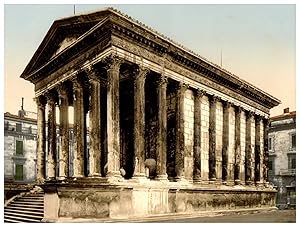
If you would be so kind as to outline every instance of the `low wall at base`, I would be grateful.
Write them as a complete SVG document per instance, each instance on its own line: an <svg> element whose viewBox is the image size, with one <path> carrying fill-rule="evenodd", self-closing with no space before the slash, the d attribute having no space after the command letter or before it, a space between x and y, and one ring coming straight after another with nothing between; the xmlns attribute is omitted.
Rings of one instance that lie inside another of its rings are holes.
<svg viewBox="0 0 300 227"><path fill-rule="evenodd" d="M151 181L144 183L134 183L126 182L116 183L98 182L95 180L88 182L78 180L75 182L53 183L47 183L42 186L45 193L45 200L44 221L49 221L54 222L60 219L72 218L84 218L91 219L110 218L114 219L123 218L127 218L144 217L156 215L176 213L181 214L193 213L210 210L221 210L251 208L269 208L275 206L275 197L276 191L269 188L241 187L237 188L230 186L218 186L208 185L208 186L189 184L185 185L178 183L166 183Z"/></svg>

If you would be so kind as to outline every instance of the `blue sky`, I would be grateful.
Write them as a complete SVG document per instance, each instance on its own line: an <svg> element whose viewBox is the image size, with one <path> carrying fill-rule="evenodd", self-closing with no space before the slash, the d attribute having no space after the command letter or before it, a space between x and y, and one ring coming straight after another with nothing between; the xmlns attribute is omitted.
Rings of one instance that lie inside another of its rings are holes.
<svg viewBox="0 0 300 227"><path fill-rule="evenodd" d="M107 5L82 5L76 4L76 14L99 9L109 6L113 6L126 14L138 20L215 63L220 65L222 49L222 64L224 68L281 100L283 104L271 110L271 115L281 114L284 107L289 107L294 111L296 107L296 61L296 18L295 5L202 5ZM73 15L73 5L4 5L4 110L16 114L21 104L21 97L25 97L25 108L30 111L37 111L33 101L34 93L34 88L31 83L19 78L21 74L35 52L52 23L56 19Z"/></svg>

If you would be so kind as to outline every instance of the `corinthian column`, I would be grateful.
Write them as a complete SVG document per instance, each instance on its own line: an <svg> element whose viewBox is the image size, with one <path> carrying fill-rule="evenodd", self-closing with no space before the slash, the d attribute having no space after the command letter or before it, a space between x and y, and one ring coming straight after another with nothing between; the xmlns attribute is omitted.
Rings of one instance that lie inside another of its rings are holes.
<svg viewBox="0 0 300 227"><path fill-rule="evenodd" d="M263 183L264 183L267 188L268 186L268 133L269 129L270 121L269 119L264 119L264 143L263 160Z"/></svg>
<svg viewBox="0 0 300 227"><path fill-rule="evenodd" d="M89 176L93 177L97 177L101 176L101 171L100 173L101 168L100 164L101 154L101 146L100 142L101 140L101 136L100 132L101 126L100 107L101 109L100 96L100 87L101 89L100 80L100 76L95 68L91 67L86 73L87 73L89 80L90 89L89 98L90 101L89 106L89 137L90 141L89 158Z"/></svg>
<svg viewBox="0 0 300 227"><path fill-rule="evenodd" d="M45 142L46 138L46 134L45 115L45 109L46 101L44 97L40 96L36 98L37 108L37 182L42 182L44 181L46 176L45 159L45 152L46 146Z"/></svg>
<svg viewBox="0 0 300 227"><path fill-rule="evenodd" d="M85 134L84 129L84 118L85 114L84 113L83 92L83 88L81 83L75 76L72 80L73 84L73 93L74 99L73 97L74 113L74 120L73 133L74 137L73 146L73 153L74 157L73 168L74 168L73 175L75 177L84 177L84 138Z"/></svg>
<svg viewBox="0 0 300 227"><path fill-rule="evenodd" d="M236 185L239 185L241 182L241 177L240 179L241 173L241 167L240 169L241 161L241 107L237 106L239 107L236 107L235 116L235 155L234 174L234 180Z"/></svg>
<svg viewBox="0 0 300 227"><path fill-rule="evenodd" d="M201 102L202 96L206 93L203 91L198 89L195 93L194 98L194 169L193 174L194 182L200 182L201 180Z"/></svg>
<svg viewBox="0 0 300 227"><path fill-rule="evenodd" d="M256 116L255 129L256 130L255 135L255 183L258 184L262 184L263 182L263 175L262 171L263 161L263 128L262 117L260 116Z"/></svg>
<svg viewBox="0 0 300 227"><path fill-rule="evenodd" d="M108 149L107 162L107 177L120 177L120 134L120 121L119 98L119 76L120 78L119 72L120 66L122 62L117 56L112 56L105 59L106 66L107 72L107 142L108 146L107 151Z"/></svg>
<svg viewBox="0 0 300 227"><path fill-rule="evenodd" d="M187 85L182 83L183 82L179 82L177 90L176 114L176 142L175 151L176 149L175 158L175 164L176 180L179 181L184 179L184 160L185 156L184 131L184 98L185 92L187 89Z"/></svg>
<svg viewBox="0 0 300 227"><path fill-rule="evenodd" d="M166 159L167 137L167 107L166 98L167 82L167 78L163 76L161 76L158 85L158 117L158 133L157 140L158 138L157 151L157 168L156 166L157 174L157 179L162 180L167 180L166 165Z"/></svg>
<svg viewBox="0 0 300 227"><path fill-rule="evenodd" d="M145 177L145 163L144 165L145 157L145 140L144 136L145 126L145 90L144 85L146 76L149 70L144 68L139 67L136 73L136 77L134 81L134 152L135 156L134 161L134 172L133 177Z"/></svg>
<svg viewBox="0 0 300 227"><path fill-rule="evenodd" d="M47 95L48 115L48 155L47 153L48 159L48 172L47 177L50 179L55 179L56 175L56 167L57 163L56 158L56 118L55 103L55 99L53 95L53 94L48 93Z"/></svg>
<svg viewBox="0 0 300 227"><path fill-rule="evenodd" d="M230 180L229 167L228 153L229 149L229 123L230 111L231 103L227 102L225 102L225 104L223 106L223 137L222 146L223 144L222 153L222 177L223 183L227 183L227 180Z"/></svg>
<svg viewBox="0 0 300 227"><path fill-rule="evenodd" d="M253 151L252 140L254 136L255 130L253 134L252 128L252 124L254 113L252 112L248 112L246 118L246 148L245 153L246 151L245 158L245 180L246 184L251 185L254 183L254 156Z"/></svg>
<svg viewBox="0 0 300 227"><path fill-rule="evenodd" d="M216 181L216 107L218 99L216 96L212 96L211 98L209 108L210 106L209 115L209 180L212 181Z"/></svg>
<svg viewBox="0 0 300 227"><path fill-rule="evenodd" d="M59 100L60 120L60 126L59 124L60 130L59 129L60 135L60 139L61 143L59 151L59 177L60 179L64 179L65 177L69 176L69 170L68 166L69 162L69 126L68 113L68 109L69 103L68 102L67 87L63 84L58 87Z"/></svg>

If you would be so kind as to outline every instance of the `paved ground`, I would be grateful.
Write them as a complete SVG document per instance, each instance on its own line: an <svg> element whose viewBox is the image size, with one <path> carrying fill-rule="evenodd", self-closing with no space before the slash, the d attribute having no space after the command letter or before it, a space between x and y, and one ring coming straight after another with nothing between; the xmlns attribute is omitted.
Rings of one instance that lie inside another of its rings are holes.
<svg viewBox="0 0 300 227"><path fill-rule="evenodd" d="M296 223L296 210L274 210L272 211L258 211L246 213L226 214L208 217L195 217L183 218L173 217L166 219L154 220L140 221L145 222L150 223L148 222L171 223Z"/></svg>

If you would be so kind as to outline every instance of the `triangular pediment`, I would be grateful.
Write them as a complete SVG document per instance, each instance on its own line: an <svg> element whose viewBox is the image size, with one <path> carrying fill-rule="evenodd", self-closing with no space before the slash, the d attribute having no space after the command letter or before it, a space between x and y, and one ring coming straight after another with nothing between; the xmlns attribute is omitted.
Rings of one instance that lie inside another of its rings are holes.
<svg viewBox="0 0 300 227"><path fill-rule="evenodd" d="M21 76L22 77L30 74L41 67L46 64L49 60L57 55L73 43L79 38L95 26L104 19L110 14L110 10L103 10L97 12L70 17L57 20L53 23L46 35L27 66Z"/></svg>

